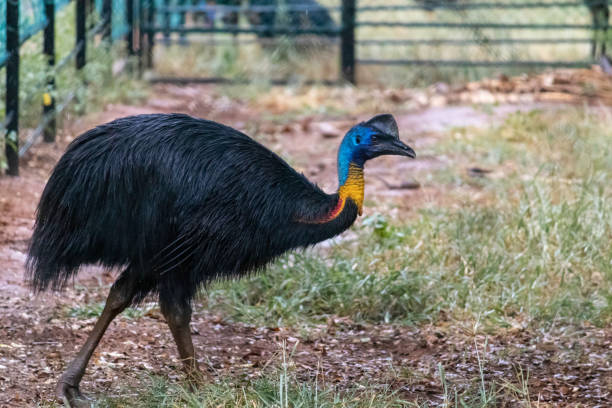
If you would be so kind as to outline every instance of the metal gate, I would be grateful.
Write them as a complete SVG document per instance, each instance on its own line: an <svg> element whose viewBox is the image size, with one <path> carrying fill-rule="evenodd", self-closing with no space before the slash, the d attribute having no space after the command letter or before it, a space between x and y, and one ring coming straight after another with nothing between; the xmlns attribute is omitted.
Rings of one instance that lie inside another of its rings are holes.
<svg viewBox="0 0 612 408"><path fill-rule="evenodd" d="M547 67L582 67L590 65L603 55L611 34L608 30L609 8L607 0L558 1L550 0L527 1L523 0L485 1L445 0L398 1L394 4L381 0L362 0L357 10L357 61L358 69L364 79L382 67L395 67L395 72L414 66L421 67L407 71L417 78L429 82L459 75L470 78L497 73L512 74Z"/></svg>
<svg viewBox="0 0 612 408"><path fill-rule="evenodd" d="M548 67L582 67L590 65L605 53L605 44L610 40L608 0L540 0L536 1L518 0L490 1L468 0L328 0L216 0L154 0L145 30L157 45L204 43L206 53L218 46L226 50L263 49L273 54L283 47L291 47L302 55L301 65L323 64L317 53L323 53L328 64L332 61L335 69L325 78L306 78L306 81L333 82L340 79L352 82L394 77L427 82L455 78L459 76L470 78L497 73L509 74ZM219 70L211 72L204 62L201 66L206 76L179 78L157 77L158 80L207 81L249 80L249 69L230 71L228 76ZM292 79L290 75L268 78L273 83L285 82ZM164 63L164 54L168 59L173 56L162 51L157 61ZM256 57L265 58L265 52L256 53ZM297 64L291 73L304 67ZM251 63L257 64L255 57Z"/></svg>

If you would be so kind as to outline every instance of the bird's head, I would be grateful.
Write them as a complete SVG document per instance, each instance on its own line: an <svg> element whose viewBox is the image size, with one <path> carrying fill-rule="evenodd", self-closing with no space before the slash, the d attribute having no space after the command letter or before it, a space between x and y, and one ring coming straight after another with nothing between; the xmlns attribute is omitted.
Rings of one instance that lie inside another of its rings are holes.
<svg viewBox="0 0 612 408"><path fill-rule="evenodd" d="M396 121L391 114L380 114L365 122L360 123L349 130L345 136L340 146L338 154L338 173L340 185L343 185L347 178L350 166L353 165L362 168L366 161L382 155L400 155L415 158L416 154L412 148L402 142L399 138L399 133Z"/></svg>

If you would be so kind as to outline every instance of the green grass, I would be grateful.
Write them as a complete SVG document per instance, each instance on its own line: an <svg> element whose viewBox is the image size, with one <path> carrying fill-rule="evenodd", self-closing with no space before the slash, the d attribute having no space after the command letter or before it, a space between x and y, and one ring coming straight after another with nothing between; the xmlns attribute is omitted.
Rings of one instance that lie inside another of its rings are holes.
<svg viewBox="0 0 612 408"><path fill-rule="evenodd" d="M612 205L608 181L612 174L611 119L579 111L569 110L556 113L515 114L500 127L483 131L465 130L470 138L450 139L435 148L452 154L457 163L481 163L504 171L503 176L479 179L476 185L468 175L460 176L444 189L478 188L487 199L485 203L464 200L458 208L429 207L404 220L389 220L380 214L357 222L355 239L340 239L327 251L316 249L285 256L261 274L246 279L216 284L204 295L211 308L219 310L237 320L270 325L299 325L323 322L332 315L370 323L393 322L407 324L438 320L441 315L458 320L479 321L493 327L509 327L521 320L538 324L557 322L608 324L612 318Z"/></svg>
<svg viewBox="0 0 612 408"><path fill-rule="evenodd" d="M339 390L321 383L317 372L313 381L301 381L296 377L295 366L292 359L295 349L290 349L287 344L283 343L277 364L255 379L248 379L236 377L224 377L215 383L199 384L193 387L185 383L172 382L164 377L151 376L146 380L148 384L144 393L141 389L133 390L139 397L106 397L96 402L96 406L103 407L201 407L296 408L329 408L404 407L409 405L398 394L387 386L370 387L366 384L355 384L353 389ZM134 394L129 390L125 390L127 394Z"/></svg>
<svg viewBox="0 0 612 408"><path fill-rule="evenodd" d="M369 389L363 385L360 389L339 391L332 388L325 388L315 383L301 382L292 377L286 378L282 373L277 376L269 376L246 383L226 382L201 386L195 391L175 383L171 383L165 378L153 377L146 391L138 390L138 397L106 398L98 401L96 407L185 407L194 408L201 407L290 408L315 408L366 408L385 407L392 408L413 406L388 389Z"/></svg>

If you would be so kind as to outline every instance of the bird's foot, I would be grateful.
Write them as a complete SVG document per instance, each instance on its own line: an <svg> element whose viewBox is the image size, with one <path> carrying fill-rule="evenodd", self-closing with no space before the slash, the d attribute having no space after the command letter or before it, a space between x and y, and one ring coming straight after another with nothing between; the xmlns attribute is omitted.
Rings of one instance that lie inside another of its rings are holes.
<svg viewBox="0 0 612 408"><path fill-rule="evenodd" d="M78 385L74 385L62 380L60 380L57 386L56 391L56 396L58 400L64 403L67 407L74 408L84 408L90 406L88 399L80 392Z"/></svg>
<svg viewBox="0 0 612 408"><path fill-rule="evenodd" d="M191 391L196 391L198 387L204 385L209 384L213 381L212 377L208 372L197 369L193 369L185 372L187 384Z"/></svg>

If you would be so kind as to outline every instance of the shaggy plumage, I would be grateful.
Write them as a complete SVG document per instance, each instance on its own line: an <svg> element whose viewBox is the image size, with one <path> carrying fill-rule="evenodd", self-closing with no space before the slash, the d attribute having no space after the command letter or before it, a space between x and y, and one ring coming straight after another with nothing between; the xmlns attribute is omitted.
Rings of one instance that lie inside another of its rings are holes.
<svg viewBox="0 0 612 408"><path fill-rule="evenodd" d="M350 226L357 216L357 206L350 202L340 216L328 223L307 223L329 212L337 203L338 195L325 193L272 152L244 134L221 124L184 115L145 115L120 119L88 131L74 141L56 166L43 192L29 252L27 267L35 290L61 289L82 264L99 263L108 267L132 266L129 271L138 275L139 287L133 301L139 301L150 292L171 291L173 298L190 300L200 284L220 276L235 276L258 268L289 249L310 245L338 234Z"/></svg>

